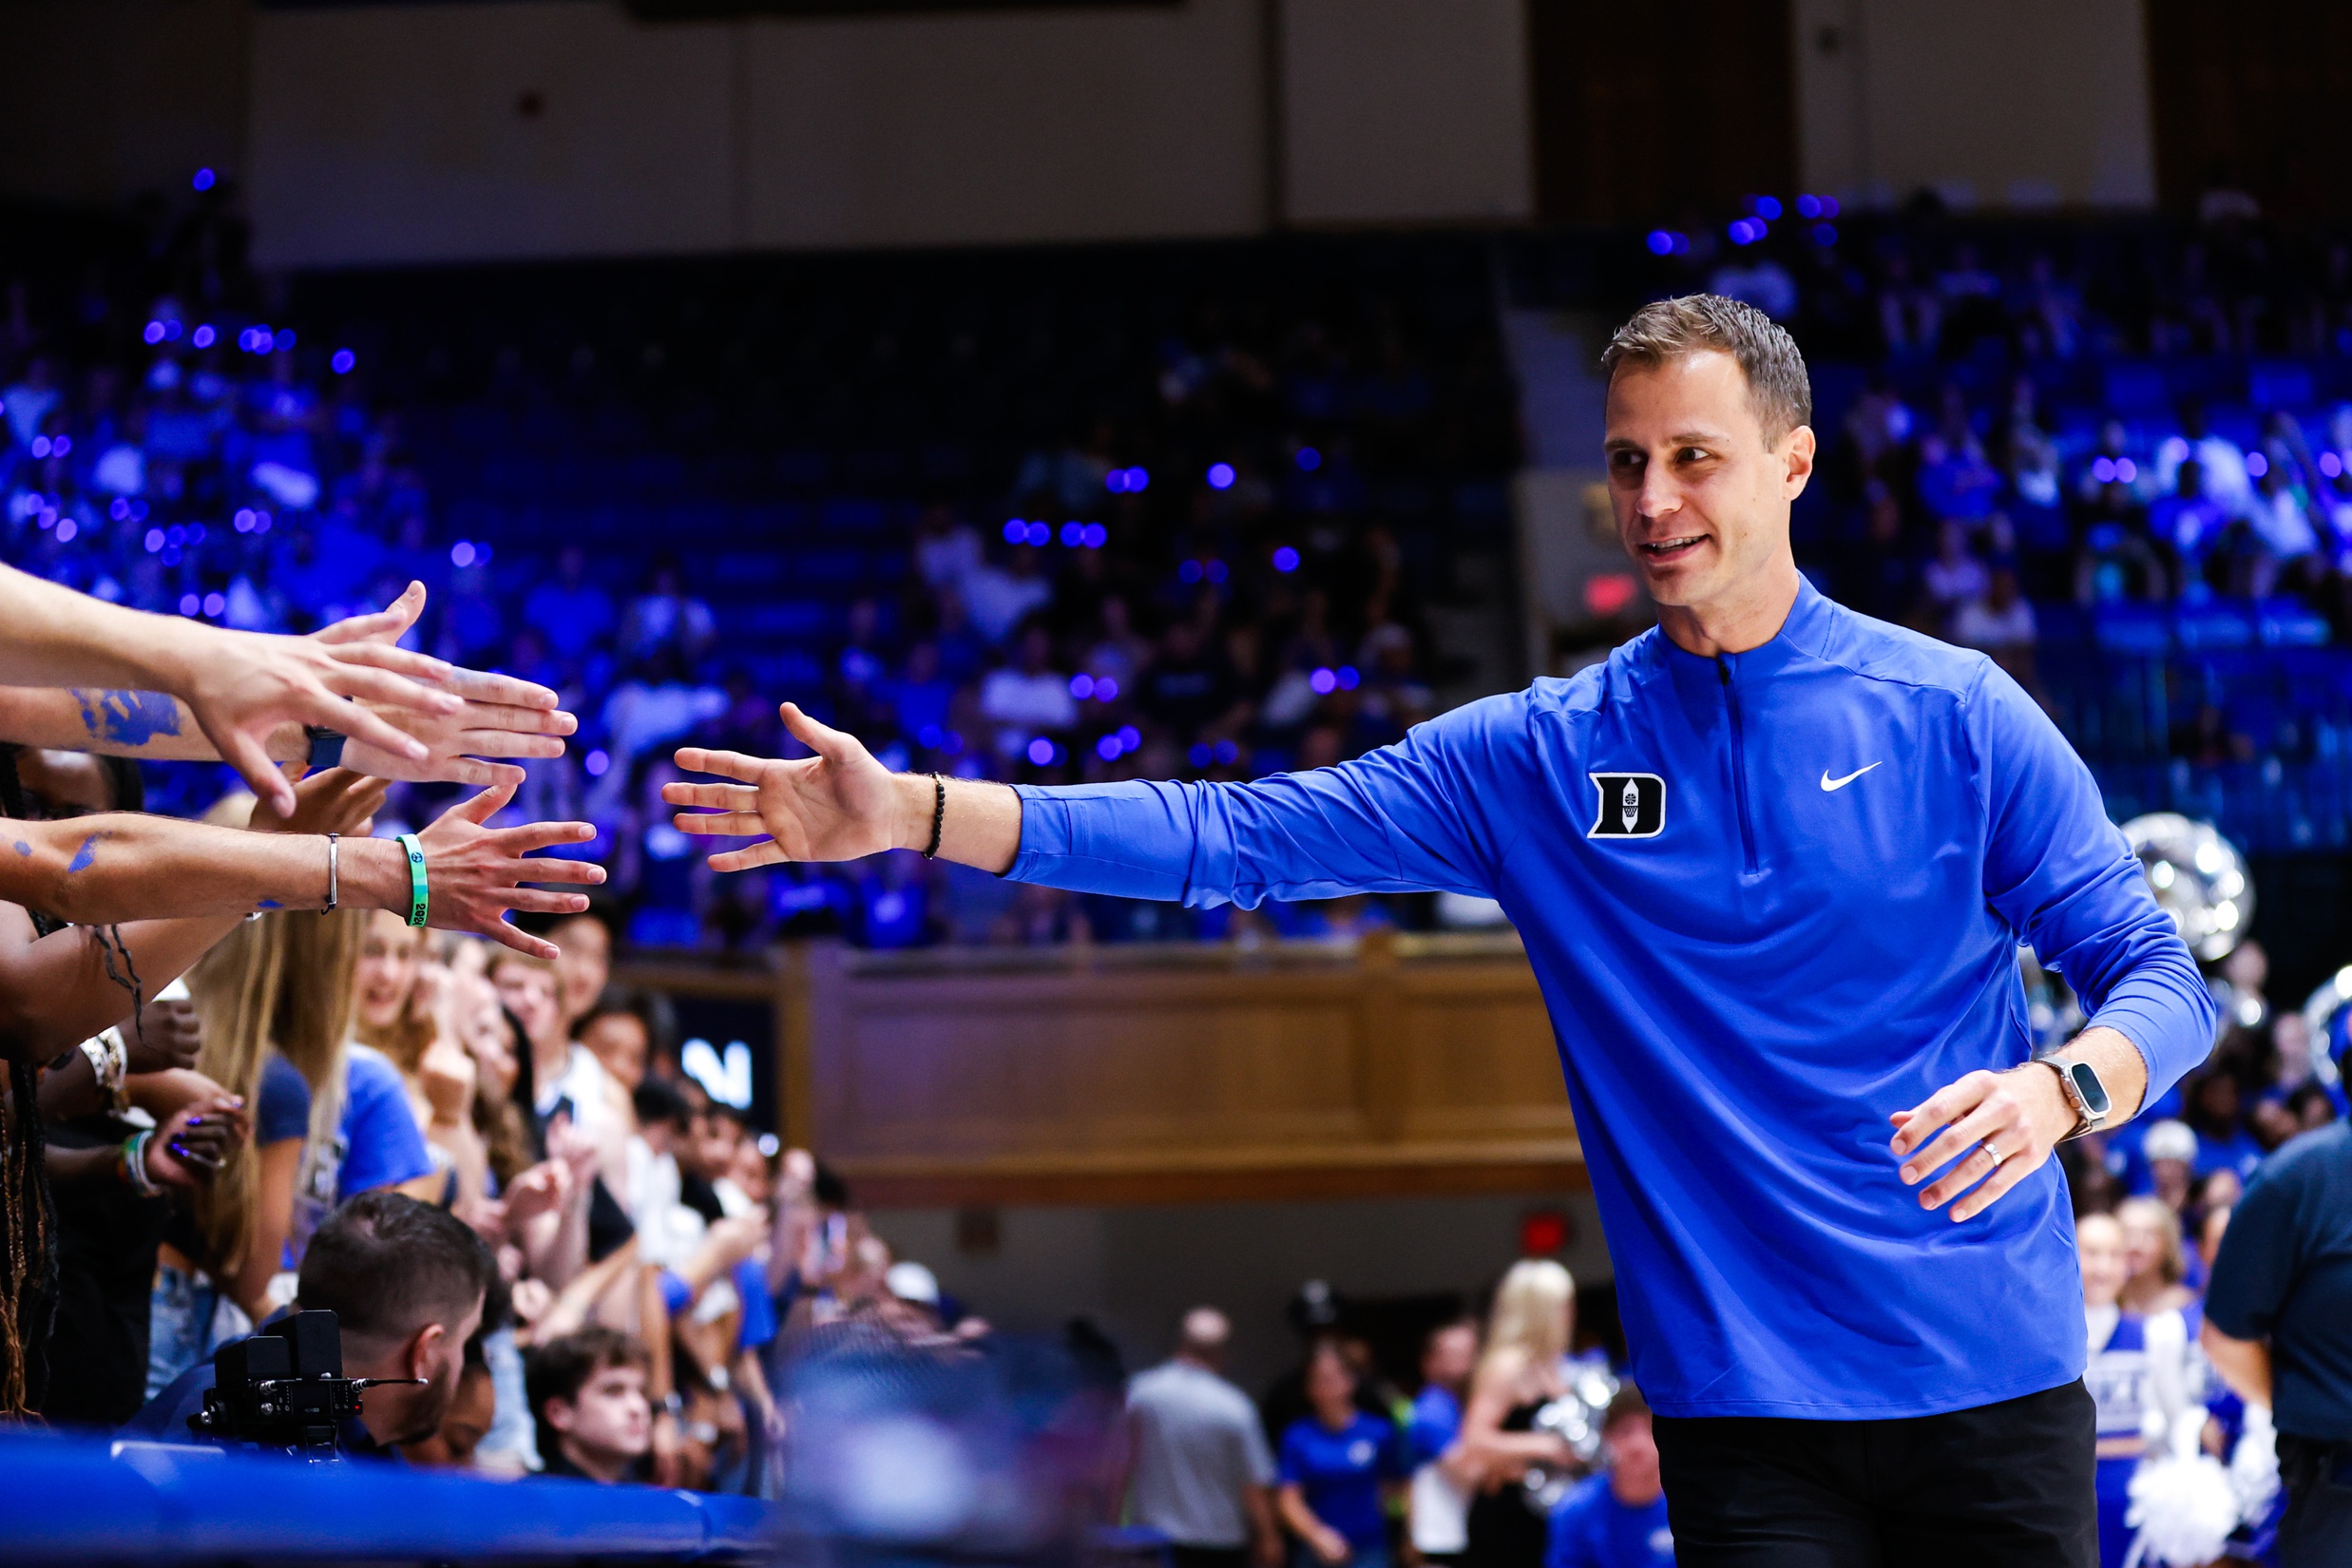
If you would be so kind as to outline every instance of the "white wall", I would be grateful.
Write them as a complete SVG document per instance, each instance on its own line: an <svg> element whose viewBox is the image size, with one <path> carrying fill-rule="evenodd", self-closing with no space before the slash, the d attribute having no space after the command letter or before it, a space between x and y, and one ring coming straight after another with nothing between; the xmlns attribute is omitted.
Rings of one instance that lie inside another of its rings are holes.
<svg viewBox="0 0 2352 1568"><path fill-rule="evenodd" d="M250 180L261 259L277 264L765 248L821 248L1229 236L1262 232L1272 221L1269 59L1280 58L1288 221L1327 224L1511 220L1530 210L1523 0L1189 0L1177 6L644 26L630 20L617 0L512 0L507 2L265 11L255 22ZM517 112L526 92L545 105L535 117Z"/></svg>
<svg viewBox="0 0 2352 1568"><path fill-rule="evenodd" d="M1286 209L1292 221L1308 224L1433 220L1505 220L1529 217L1533 209L1529 89L1524 0L1288 0L1281 6Z"/></svg>
<svg viewBox="0 0 2352 1568"><path fill-rule="evenodd" d="M955 1251L953 1212L935 1209L883 1210L872 1214L874 1229L898 1253L932 1268L946 1289L1001 1328L1049 1333L1076 1314L1091 1317L1119 1343L1132 1369L1163 1357L1181 1310L1201 1303L1223 1308L1234 1321L1233 1375L1253 1392L1284 1368L1295 1344L1284 1323L1283 1308L1303 1282L1323 1277L1343 1294L1367 1298L1456 1291L1473 1298L1516 1260L1519 1220L1531 1207L1564 1207L1574 1221L1576 1237L1563 1258L1580 1283L1605 1281L1613 1272L1589 1193L1540 1198L1495 1196L1106 1208L1012 1208L1000 1212L1001 1247L993 1255L968 1256Z"/></svg>
<svg viewBox="0 0 2352 1568"><path fill-rule="evenodd" d="M1939 188L1955 206L2033 208L2058 205L2148 206L2156 199L2144 18L2139 0L1795 0L1802 178L1807 187L1879 204L1901 200L1924 185Z"/></svg>

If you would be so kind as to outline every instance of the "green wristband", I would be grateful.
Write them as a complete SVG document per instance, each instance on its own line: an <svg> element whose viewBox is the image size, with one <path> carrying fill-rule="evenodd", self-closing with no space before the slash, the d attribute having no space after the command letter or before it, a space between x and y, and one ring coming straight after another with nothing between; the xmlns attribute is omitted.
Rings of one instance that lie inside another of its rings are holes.
<svg viewBox="0 0 2352 1568"><path fill-rule="evenodd" d="M426 858L417 835L411 833L397 834L396 841L407 856L411 884L411 904L406 922L411 928L427 926L429 907L429 889Z"/></svg>

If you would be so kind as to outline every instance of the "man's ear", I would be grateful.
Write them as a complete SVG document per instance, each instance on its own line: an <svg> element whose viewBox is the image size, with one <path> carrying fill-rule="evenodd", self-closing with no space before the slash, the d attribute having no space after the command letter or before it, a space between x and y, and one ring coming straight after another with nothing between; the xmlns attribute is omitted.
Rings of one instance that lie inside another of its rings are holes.
<svg viewBox="0 0 2352 1568"><path fill-rule="evenodd" d="M1791 430L1784 445L1785 478L1784 483L1785 499L1793 500L1803 492L1815 468L1818 443L1812 430L1807 426L1799 426Z"/></svg>
<svg viewBox="0 0 2352 1568"><path fill-rule="evenodd" d="M448 1332L446 1326L436 1322L426 1324L408 1343L406 1358L409 1377L430 1380L435 1353Z"/></svg>
<svg viewBox="0 0 2352 1568"><path fill-rule="evenodd" d="M560 1434L567 1435L576 1418L576 1407L573 1402L557 1397L549 1397L542 1407L541 1418L548 1428Z"/></svg>

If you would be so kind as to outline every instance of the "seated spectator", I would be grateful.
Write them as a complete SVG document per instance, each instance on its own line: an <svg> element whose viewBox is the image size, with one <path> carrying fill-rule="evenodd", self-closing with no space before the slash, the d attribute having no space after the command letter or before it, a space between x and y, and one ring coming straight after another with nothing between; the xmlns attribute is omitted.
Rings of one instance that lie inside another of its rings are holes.
<svg viewBox="0 0 2352 1568"><path fill-rule="evenodd" d="M1324 1340L1310 1352L1304 1389L1311 1413L1294 1422L1283 1435L1278 1459L1280 1518L1305 1549L1299 1560L1333 1568L1386 1568L1389 1558L1386 1526L1387 1501L1407 1472L1395 1425L1358 1408L1358 1377L1335 1343Z"/></svg>
<svg viewBox="0 0 2352 1568"><path fill-rule="evenodd" d="M2195 1133L2184 1122L2170 1119L2151 1124L2141 1140L2141 1154L2146 1162L2153 1195L2176 1214L2187 1203L2197 1159L2198 1142Z"/></svg>
<svg viewBox="0 0 2352 1568"><path fill-rule="evenodd" d="M2181 408L2181 432L2159 443L2154 457L2154 480L2159 492L2173 493L2178 489L2178 473L2185 461L2195 460L2200 475L2200 492L2216 503L2227 516L2241 517L2250 512L2253 491L2246 453L2233 442L2208 430L2203 407L2192 403Z"/></svg>
<svg viewBox="0 0 2352 1568"><path fill-rule="evenodd" d="M1459 1441L1463 1405L1479 1355L1479 1326L1475 1319L1464 1318L1432 1329L1425 1343L1421 1362L1423 1386L1414 1399L1405 1431L1408 1458L1414 1466L1408 1496L1407 1535L1422 1561L1443 1566L1458 1561L1465 1550L1468 1494L1477 1478Z"/></svg>
<svg viewBox="0 0 2352 1568"><path fill-rule="evenodd" d="M327 1310L338 1315L345 1376L394 1380L364 1391L361 1414L339 1436L338 1446L353 1457L389 1457L393 1447L432 1438L457 1397L467 1346L479 1327L495 1267L488 1250L474 1233L445 1211L394 1193L365 1193L335 1212L318 1228L304 1257L294 1310ZM191 1368L160 1393L124 1430L123 1436L153 1442L188 1442L187 1418L202 1409L202 1394L214 1386L209 1360Z"/></svg>
<svg viewBox="0 0 2352 1568"><path fill-rule="evenodd" d="M2016 570L2005 564L1993 567L1982 593L1960 603L1954 616L1951 638L1956 643L1988 652L2008 668L2007 656L2022 656L2029 663L2037 630L2032 605L2020 595Z"/></svg>
<svg viewBox="0 0 2352 1568"><path fill-rule="evenodd" d="M1950 629L1960 606L1985 594L1990 577L1983 563L1972 551L1966 531L1960 523L1947 520L1940 526L1938 555L1922 568L1922 583L1937 628Z"/></svg>
<svg viewBox="0 0 2352 1568"><path fill-rule="evenodd" d="M1034 736L1067 731L1078 722L1078 706L1070 689L1070 677L1050 667L1051 640L1043 623L1032 620L1017 636L1011 662L990 672L981 686L981 711L997 725L997 750L1007 758L1021 753Z"/></svg>
<svg viewBox="0 0 2352 1568"><path fill-rule="evenodd" d="M647 1388L651 1358L641 1342L608 1328L589 1326L533 1349L526 1359L528 1395L545 1476L612 1483L646 1481L652 1438L652 1413Z"/></svg>
<svg viewBox="0 0 2352 1568"><path fill-rule="evenodd" d="M1602 1473L1587 1478L1564 1497L1550 1518L1544 1568L1672 1568L1675 1558L1651 1413L1637 1386L1627 1381L1609 1405L1601 1422Z"/></svg>
<svg viewBox="0 0 2352 1568"><path fill-rule="evenodd" d="M2155 1197L2142 1196L2126 1199L2117 1209L2115 1218L2121 1227L2126 1272L2118 1296L2126 1310L2142 1314L2179 1309L2194 1299L2183 1283L2187 1273L2179 1213Z"/></svg>
<svg viewBox="0 0 2352 1568"><path fill-rule="evenodd" d="M682 565L675 555L662 555L653 562L650 591L631 602L620 629L619 644L624 659L642 662L671 655L683 667L691 667L707 653L717 635L716 621L708 605L685 590Z"/></svg>

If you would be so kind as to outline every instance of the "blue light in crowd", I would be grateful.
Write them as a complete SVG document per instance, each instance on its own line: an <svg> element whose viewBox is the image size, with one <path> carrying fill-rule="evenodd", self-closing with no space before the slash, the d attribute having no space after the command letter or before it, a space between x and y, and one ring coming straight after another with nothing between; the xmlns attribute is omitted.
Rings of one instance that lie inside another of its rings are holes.
<svg viewBox="0 0 2352 1568"><path fill-rule="evenodd" d="M1015 519L1007 520L1002 530L1003 537L1007 544L1020 544L1025 541L1027 525L1024 520Z"/></svg>
<svg viewBox="0 0 2352 1568"><path fill-rule="evenodd" d="M1026 749L1026 756L1033 765L1042 767L1050 765L1055 759L1057 748L1050 739L1041 736L1031 740Z"/></svg>
<svg viewBox="0 0 2352 1568"><path fill-rule="evenodd" d="M226 602L224 596L217 591L204 596L201 608L204 615L209 618L218 618L224 612ZM63 528L60 532L63 538Z"/></svg>
<svg viewBox="0 0 2352 1568"><path fill-rule="evenodd" d="M1312 472L1320 468L1322 461L1322 456L1317 449L1310 447L1301 447L1295 454L1295 464L1302 471Z"/></svg>
<svg viewBox="0 0 2352 1568"><path fill-rule="evenodd" d="M1105 478L1106 488L1114 493L1139 493L1149 487L1148 471L1139 467L1110 469Z"/></svg>
<svg viewBox="0 0 2352 1568"><path fill-rule="evenodd" d="M1750 218L1744 218L1731 222L1728 231L1729 237L1735 245L1746 246L1763 239L1768 231L1765 223L1758 220Z"/></svg>
<svg viewBox="0 0 2352 1568"><path fill-rule="evenodd" d="M1231 464L1220 462L1212 465L1207 471L1207 483L1213 489L1223 490L1230 488L1235 481L1235 471Z"/></svg>
<svg viewBox="0 0 2352 1568"><path fill-rule="evenodd" d="M1783 214L1783 206L1777 198L1768 195L1758 195L1750 198L1750 211L1759 219L1769 221L1779 219Z"/></svg>
<svg viewBox="0 0 2352 1568"><path fill-rule="evenodd" d="M118 498L108 504L108 513L110 520L117 522L124 521L130 517L131 511L129 503L125 499Z"/></svg>
<svg viewBox="0 0 2352 1568"><path fill-rule="evenodd" d="M1205 572L1209 581L1214 583L1222 583L1227 580L1229 573L1227 565L1222 560L1212 559L1206 564Z"/></svg>
<svg viewBox="0 0 2352 1568"><path fill-rule="evenodd" d="M1278 573L1289 574L1296 571L1301 564L1301 557L1294 547L1285 545L1276 547L1272 554L1272 563Z"/></svg>
<svg viewBox="0 0 2352 1568"><path fill-rule="evenodd" d="M1033 521L1028 524L1025 532L1026 543L1033 546L1042 546L1050 543L1053 533L1051 526L1041 521Z"/></svg>
<svg viewBox="0 0 2352 1568"><path fill-rule="evenodd" d="M1663 229L1650 232L1646 241L1647 247L1654 256L1663 257L1672 254L1675 248L1674 242L1676 236Z"/></svg>
<svg viewBox="0 0 2352 1568"><path fill-rule="evenodd" d="M1811 232L1811 238L1816 244L1824 247L1832 246L1838 241L1838 231L1834 225L1826 222L1815 224Z"/></svg>
<svg viewBox="0 0 2352 1568"><path fill-rule="evenodd" d="M1317 695L1329 695L1337 688L1337 677L1335 671L1328 667L1317 667L1309 675L1309 686Z"/></svg>
<svg viewBox="0 0 2352 1568"><path fill-rule="evenodd" d="M166 529L166 544L171 546L181 546L190 542L186 526L174 525Z"/></svg>
<svg viewBox="0 0 2352 1568"><path fill-rule="evenodd" d="M1809 220L1820 217L1822 209L1820 201L1809 193L1798 197L1794 203L1795 212L1801 217Z"/></svg>
<svg viewBox="0 0 2352 1568"><path fill-rule="evenodd" d="M1127 725L1120 728L1117 735L1123 750L1129 752L1138 750L1142 741L1138 727Z"/></svg>
<svg viewBox="0 0 2352 1568"><path fill-rule="evenodd" d="M30 454L36 459L47 458L50 453L53 443L48 436L36 436L29 444Z"/></svg>
<svg viewBox="0 0 2352 1568"><path fill-rule="evenodd" d="M1834 197L1825 195L1820 198L1821 216L1826 219L1833 219L1840 214L1840 204Z"/></svg>
<svg viewBox="0 0 2352 1568"><path fill-rule="evenodd" d="M590 777L602 777L609 771L611 764L610 755L604 749L599 748L590 750L583 759L583 769Z"/></svg>
<svg viewBox="0 0 2352 1568"><path fill-rule="evenodd" d="M1091 675L1082 672L1072 677L1067 684L1072 698L1084 701L1095 695L1095 681Z"/></svg>
<svg viewBox="0 0 2352 1568"><path fill-rule="evenodd" d="M1336 671L1337 684L1341 690L1349 691L1356 689L1360 682L1360 675L1354 666L1342 665Z"/></svg>
<svg viewBox="0 0 2352 1568"><path fill-rule="evenodd" d="M2136 465L2130 458L2121 458L2116 461L2115 468L2116 478L2123 483L2132 483L2136 478Z"/></svg>
<svg viewBox="0 0 2352 1568"><path fill-rule="evenodd" d="M78 533L78 524L73 518L67 517L59 520L55 527L54 536L58 542L62 544L70 542Z"/></svg>
<svg viewBox="0 0 2352 1568"><path fill-rule="evenodd" d="M72 449L72 442L70 436L60 434L52 438L50 444L50 455L62 457L68 454Z"/></svg>
<svg viewBox="0 0 2352 1568"><path fill-rule="evenodd" d="M462 568L470 566L476 559L476 549L471 542L461 540L453 544L450 552L450 559L453 565Z"/></svg>
<svg viewBox="0 0 2352 1568"><path fill-rule="evenodd" d="M149 345L159 344L164 339L165 332L163 321L158 320L149 320L145 326L143 334L143 341Z"/></svg>
<svg viewBox="0 0 2352 1568"><path fill-rule="evenodd" d="M947 733L938 724L929 724L922 727L917 737L919 745L926 749L939 749Z"/></svg>
<svg viewBox="0 0 2352 1568"><path fill-rule="evenodd" d="M2112 459L2103 455L2094 459L2090 468L2091 475L2095 482L2105 484L2113 482L2116 477L2115 465Z"/></svg>
<svg viewBox="0 0 2352 1568"><path fill-rule="evenodd" d="M338 375L349 374L355 367L355 355L349 348L337 349L331 357L330 364L332 371Z"/></svg>
<svg viewBox="0 0 2352 1568"><path fill-rule="evenodd" d="M1097 741L1095 749L1099 757L1106 762L1116 760L1122 753L1123 749L1118 736L1114 735L1105 735Z"/></svg>
<svg viewBox="0 0 2352 1568"><path fill-rule="evenodd" d="M1206 769L1210 764L1213 757L1212 748L1206 743L1195 743L1188 751L1188 759L1192 766L1197 769Z"/></svg>
<svg viewBox="0 0 2352 1568"><path fill-rule="evenodd" d="M2269 466L2266 455L2260 449L2247 452L2246 465L2249 476L2258 479L2264 477L2268 470Z"/></svg>
<svg viewBox="0 0 2352 1568"><path fill-rule="evenodd" d="M165 545L165 536L162 528L149 528L144 535L143 542L145 552L152 554L160 552Z"/></svg>
<svg viewBox="0 0 2352 1568"><path fill-rule="evenodd" d="M1238 748L1236 743L1231 740L1218 740L1213 748L1214 760L1220 764L1231 764L1238 758Z"/></svg>
<svg viewBox="0 0 2352 1568"><path fill-rule="evenodd" d="M1080 547L1083 542L1084 528L1081 524L1074 521L1065 523L1060 530L1059 536L1061 544L1066 547Z"/></svg>
<svg viewBox="0 0 2352 1568"><path fill-rule="evenodd" d="M1195 560L1186 560L1179 564L1177 574L1180 581L1188 584L1199 583L1203 575L1201 564Z"/></svg>
<svg viewBox="0 0 2352 1568"><path fill-rule="evenodd" d="M182 596L179 602L179 611L182 616L191 617L198 615L201 607L201 602L197 594L189 593Z"/></svg>
<svg viewBox="0 0 2352 1568"><path fill-rule="evenodd" d="M2322 451L2318 458L2318 466L2323 475L2331 479L2340 476L2343 470L2342 461L2336 451Z"/></svg>
<svg viewBox="0 0 2352 1568"><path fill-rule="evenodd" d="M208 348L216 341L217 335L215 329L208 324L197 326L190 337L193 344L199 350Z"/></svg>
<svg viewBox="0 0 2352 1568"><path fill-rule="evenodd" d="M1115 679L1108 677L1097 678L1094 689L1095 699L1106 703L1117 701L1119 690L1119 684Z"/></svg>
<svg viewBox="0 0 2352 1568"><path fill-rule="evenodd" d="M1083 526L1080 535L1080 543L1083 547L1090 549L1099 549L1107 545L1107 528L1100 523L1090 523Z"/></svg>
<svg viewBox="0 0 2352 1568"><path fill-rule="evenodd" d="M207 536L207 528L201 523L188 525L186 535L187 542L191 544L202 544Z"/></svg>
<svg viewBox="0 0 2352 1568"><path fill-rule="evenodd" d="M194 190L200 193L208 191L214 187L217 182L216 172L211 167L200 167L192 176L192 185Z"/></svg>
<svg viewBox="0 0 2352 1568"><path fill-rule="evenodd" d="M277 351L289 351L296 346L296 335L292 329L284 329L277 332L272 338L272 348Z"/></svg>
<svg viewBox="0 0 2352 1568"><path fill-rule="evenodd" d="M241 534L251 531L255 527L256 514L250 508L240 508L234 515L232 520L234 530Z"/></svg>
<svg viewBox="0 0 2352 1568"><path fill-rule="evenodd" d="M273 517L267 510L257 510L252 531L258 534L268 532L272 526Z"/></svg>

